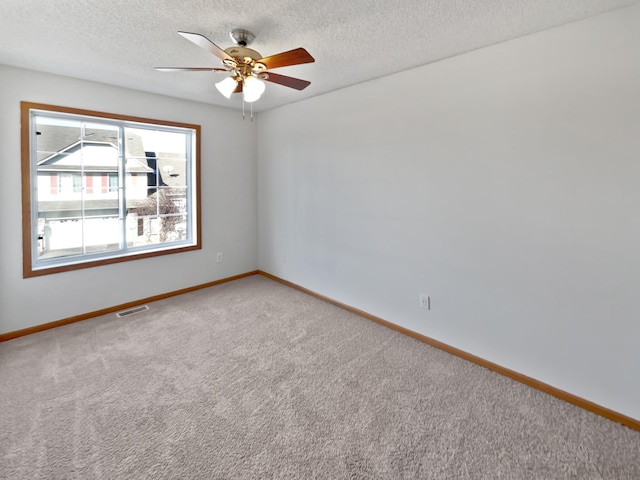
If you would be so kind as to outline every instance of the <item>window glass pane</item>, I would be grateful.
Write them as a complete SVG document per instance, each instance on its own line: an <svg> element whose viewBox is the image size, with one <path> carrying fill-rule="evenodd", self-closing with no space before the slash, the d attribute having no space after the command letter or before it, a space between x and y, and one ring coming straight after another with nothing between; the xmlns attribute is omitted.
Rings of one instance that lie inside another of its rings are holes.
<svg viewBox="0 0 640 480"><path fill-rule="evenodd" d="M75 144L80 141L82 122L76 119L64 119L52 117L46 117L38 116L35 120L34 125L36 132L35 143L36 141L36 162L40 167L52 162L46 162L54 156L65 155L68 147Z"/></svg>
<svg viewBox="0 0 640 480"><path fill-rule="evenodd" d="M190 135L146 128L126 128L127 176L127 245L135 246L187 240L186 229L177 234L175 230L177 224L181 224L183 220L166 219L166 215L184 215L189 212L186 204L187 192L187 144Z"/></svg>
<svg viewBox="0 0 640 480"><path fill-rule="evenodd" d="M37 203L38 207L37 258L42 259L64 258L102 251L111 251L119 249L120 241L118 194L119 143L119 129L114 126L56 117L36 116Z"/></svg>
<svg viewBox="0 0 640 480"><path fill-rule="evenodd" d="M120 249L121 228L118 216L97 216L88 218L83 221L83 238L85 249L84 253L89 254L99 252L105 252L116 251Z"/></svg>
<svg viewBox="0 0 640 480"><path fill-rule="evenodd" d="M187 199L187 187L166 187L161 189L162 194L163 193L167 200L171 202L171 208L164 212L166 213L179 214L187 214L188 210Z"/></svg>
<svg viewBox="0 0 640 480"><path fill-rule="evenodd" d="M186 240L186 230L176 234L176 227L183 222L187 210L184 198L185 194L184 189L174 189L167 187L159 187L155 192L142 199L127 199L127 244L132 245L141 245L153 243L173 242L180 240ZM142 223L138 219L143 219Z"/></svg>
<svg viewBox="0 0 640 480"><path fill-rule="evenodd" d="M44 221L42 225L41 237L42 243L42 251L39 252L39 258L46 259L71 256L72 255L80 255L83 253L82 232L82 220L77 218L51 218Z"/></svg>
<svg viewBox="0 0 640 480"><path fill-rule="evenodd" d="M187 236L187 217L184 215L168 215L160 217L160 235L162 240L166 242L172 242L186 240Z"/></svg>
<svg viewBox="0 0 640 480"><path fill-rule="evenodd" d="M159 233L160 229L159 218L158 216L144 215L140 215L137 219L141 219L143 224L142 231L142 236L138 236L138 241L140 245L155 245L160 243L160 237Z"/></svg>
<svg viewBox="0 0 640 480"><path fill-rule="evenodd" d="M157 162L160 179L160 186L177 187L186 187L187 183L187 175L186 160L183 158L170 158L166 156L158 157Z"/></svg>

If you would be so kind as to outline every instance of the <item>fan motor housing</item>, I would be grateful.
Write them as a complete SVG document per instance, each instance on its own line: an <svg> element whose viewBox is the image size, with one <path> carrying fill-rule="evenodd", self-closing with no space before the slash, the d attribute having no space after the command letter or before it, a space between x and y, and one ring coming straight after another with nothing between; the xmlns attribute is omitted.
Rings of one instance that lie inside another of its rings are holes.
<svg viewBox="0 0 640 480"><path fill-rule="evenodd" d="M229 34L234 44L241 46L246 47L252 43L256 36L251 32L244 29L237 28L232 30Z"/></svg>
<svg viewBox="0 0 640 480"><path fill-rule="evenodd" d="M240 46L233 46L226 49L225 48L225 52L229 55L233 57L241 60L246 57L250 58L253 60L258 60L262 58L260 53L252 49L246 47Z"/></svg>

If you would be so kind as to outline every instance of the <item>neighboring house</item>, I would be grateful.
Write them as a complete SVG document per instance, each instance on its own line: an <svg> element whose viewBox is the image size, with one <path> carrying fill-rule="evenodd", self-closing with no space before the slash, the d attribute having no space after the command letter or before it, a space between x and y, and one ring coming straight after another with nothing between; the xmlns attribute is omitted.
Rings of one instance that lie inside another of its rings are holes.
<svg viewBox="0 0 640 480"><path fill-rule="evenodd" d="M126 218L127 242L129 246L142 245L166 240L160 239L161 229L158 223L159 197L165 198L170 189L157 193L158 187L184 186L185 162L171 159L161 159L153 152L145 151L141 137L133 134L126 139L126 160L123 174L126 191L126 210L121 212L119 170L119 143L114 131L106 129L85 129L81 138L79 128L56 125L38 125L38 157L37 161L39 258L56 257L80 253L83 245L85 249L119 248L122 226L119 219ZM180 197L175 202L180 205Z"/></svg>

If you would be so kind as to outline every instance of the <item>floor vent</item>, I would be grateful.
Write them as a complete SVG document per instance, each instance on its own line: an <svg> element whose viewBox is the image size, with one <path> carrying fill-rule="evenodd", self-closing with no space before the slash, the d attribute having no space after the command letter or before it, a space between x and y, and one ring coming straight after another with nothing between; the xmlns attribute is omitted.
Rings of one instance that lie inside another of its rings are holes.
<svg viewBox="0 0 640 480"><path fill-rule="evenodd" d="M139 313L143 311L149 310L149 307L146 305L138 307L116 313L116 316L119 318Z"/></svg>

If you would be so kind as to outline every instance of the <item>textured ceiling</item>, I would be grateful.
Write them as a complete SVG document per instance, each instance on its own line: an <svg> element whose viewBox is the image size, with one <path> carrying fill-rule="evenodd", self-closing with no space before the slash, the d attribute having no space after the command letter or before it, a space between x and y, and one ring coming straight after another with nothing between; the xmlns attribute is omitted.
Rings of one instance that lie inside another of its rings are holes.
<svg viewBox="0 0 640 480"><path fill-rule="evenodd" d="M307 90L299 91L268 83L265 95L253 106L257 112L425 64L635 3L640 0L322 0L253 0L248 2L224 0L54 0L3 0L0 4L0 63L127 87L234 108L242 108L240 94L227 101L213 86L226 74L207 72L164 73L154 71L153 66L221 66L218 59L176 34L178 30L201 33L223 48L233 45L227 33L235 27L253 31L257 38L251 46L265 56L300 47L306 48L316 59L316 63L278 69L279 73L312 81Z"/></svg>

